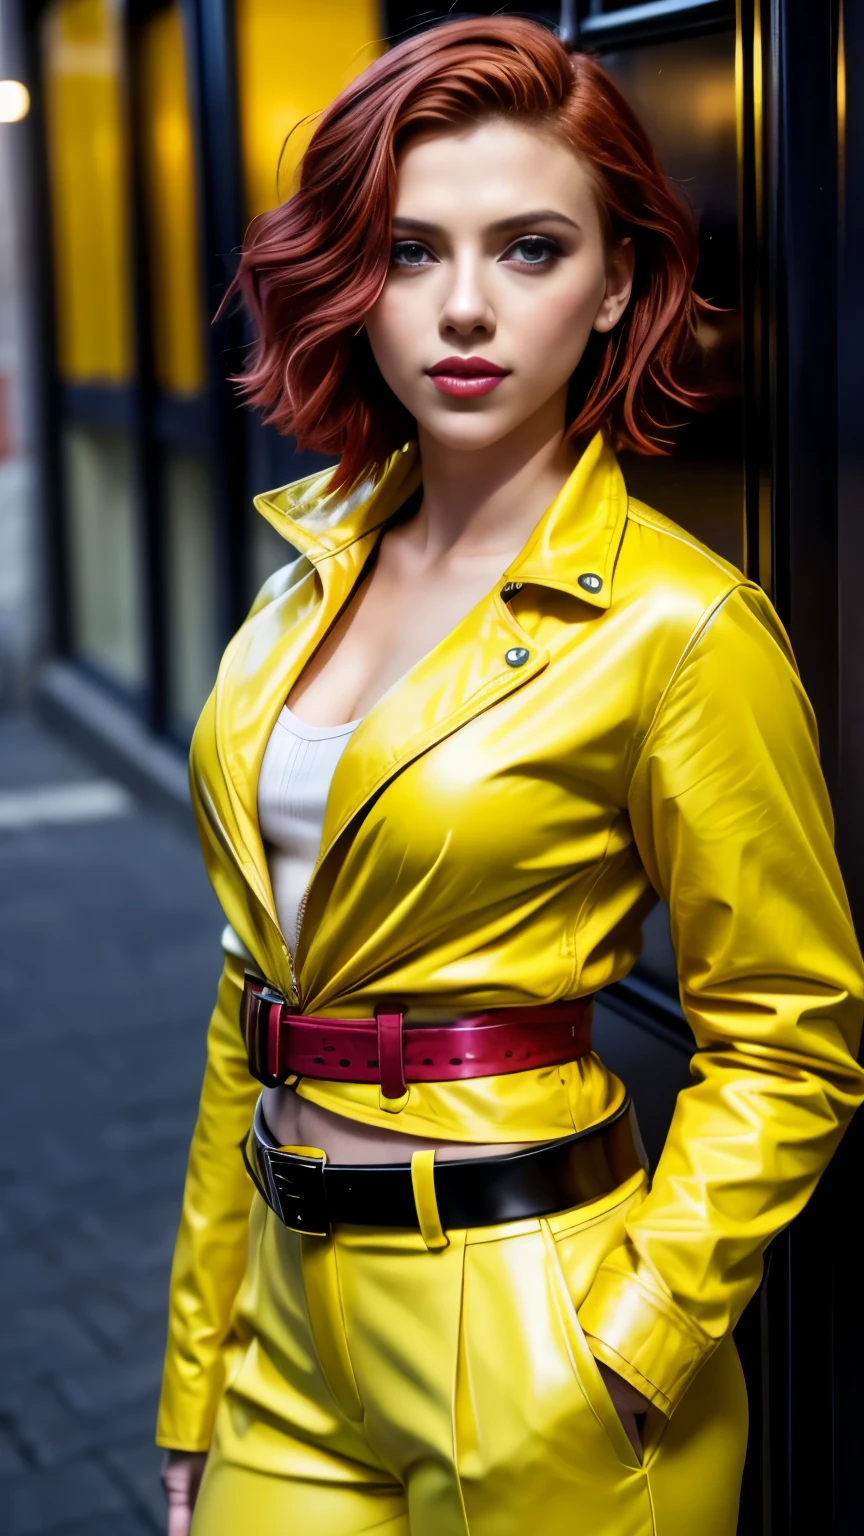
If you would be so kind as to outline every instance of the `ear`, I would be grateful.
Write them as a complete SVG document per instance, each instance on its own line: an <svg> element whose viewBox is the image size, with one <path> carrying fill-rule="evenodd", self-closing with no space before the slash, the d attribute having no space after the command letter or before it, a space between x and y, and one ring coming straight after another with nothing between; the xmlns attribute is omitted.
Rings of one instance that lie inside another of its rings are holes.
<svg viewBox="0 0 864 1536"><path fill-rule="evenodd" d="M632 239L627 237L609 248L606 264L606 286L604 296L594 321L593 329L599 332L609 332L621 317L630 299L634 275L635 255Z"/></svg>

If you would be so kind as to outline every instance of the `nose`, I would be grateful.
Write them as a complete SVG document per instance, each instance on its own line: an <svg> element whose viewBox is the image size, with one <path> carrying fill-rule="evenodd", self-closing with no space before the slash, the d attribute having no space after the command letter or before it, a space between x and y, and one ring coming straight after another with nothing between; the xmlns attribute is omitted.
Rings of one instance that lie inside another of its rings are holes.
<svg viewBox="0 0 864 1536"><path fill-rule="evenodd" d="M469 338L476 335L488 338L493 334L495 327L494 311L483 279L482 258L474 252L464 251L453 262L451 280L443 302L439 319L439 329L442 337Z"/></svg>

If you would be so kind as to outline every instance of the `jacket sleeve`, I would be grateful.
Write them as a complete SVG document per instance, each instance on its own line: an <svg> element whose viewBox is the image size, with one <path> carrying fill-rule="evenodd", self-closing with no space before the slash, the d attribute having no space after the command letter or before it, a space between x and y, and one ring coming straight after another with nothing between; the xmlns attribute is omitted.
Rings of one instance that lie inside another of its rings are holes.
<svg viewBox="0 0 864 1536"><path fill-rule="evenodd" d="M815 723L781 627L763 592L742 585L718 604L679 663L641 748L631 782L629 810L636 843L653 885L669 904L682 1004L697 1045L690 1069L695 1082L680 1094L650 1194L627 1223L627 1240L602 1265L578 1315L592 1352L670 1414L700 1367L736 1321L761 1279L763 1249L805 1205L864 1092L864 1076L856 1061L864 993L862 962L832 844L832 814L819 764Z"/></svg>
<svg viewBox="0 0 864 1536"><path fill-rule="evenodd" d="M232 1307L245 1270L248 1220L253 1188L243 1163L239 1145L248 1131L260 1086L250 1075L239 1028L239 1012L245 960L228 951L208 1032L207 1061L198 1115L190 1152L180 1226L171 1273L168 1338L156 1438L162 1447L191 1451L207 1450L222 1385L224 1345L230 1331Z"/></svg>

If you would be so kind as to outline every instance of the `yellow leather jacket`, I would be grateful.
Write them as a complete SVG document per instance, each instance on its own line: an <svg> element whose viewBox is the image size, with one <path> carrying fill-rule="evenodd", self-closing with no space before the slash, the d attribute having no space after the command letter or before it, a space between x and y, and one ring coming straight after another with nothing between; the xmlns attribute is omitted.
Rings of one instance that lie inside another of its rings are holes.
<svg viewBox="0 0 864 1536"><path fill-rule="evenodd" d="M598 435L498 586L370 711L352 737L333 778L318 863L308 890L296 957L288 954L279 930L256 813L258 773L267 739L293 682L352 591L386 523L420 482L416 449L396 453L379 483L346 496L328 495L326 472L256 500L259 509L301 554L268 582L226 653L191 746L192 795L208 870L233 933L209 1035L209 1055L173 1273L169 1345L158 1437L166 1447L206 1449L221 1385L221 1358L244 1261L251 1188L238 1154L258 1089L247 1070L237 1021L246 947L258 969L307 1013L367 1017L386 996L465 1012L580 996L623 977L639 954L641 921L659 895L669 903L683 1007L696 1040L692 1085L681 1095L650 1193L632 1212L626 1243L602 1265L579 1314L593 1351L668 1413L757 1287L765 1245L801 1209L864 1093L864 1075L855 1060L864 994L862 964L832 846L832 815L819 766L815 723L782 628L763 591L672 523L628 497L617 461ZM445 1139L515 1142L567 1134L610 1113L624 1090L594 1055L573 1066L456 1083L413 1086L398 1115L374 1087L301 1081L298 1092L351 1118Z"/></svg>

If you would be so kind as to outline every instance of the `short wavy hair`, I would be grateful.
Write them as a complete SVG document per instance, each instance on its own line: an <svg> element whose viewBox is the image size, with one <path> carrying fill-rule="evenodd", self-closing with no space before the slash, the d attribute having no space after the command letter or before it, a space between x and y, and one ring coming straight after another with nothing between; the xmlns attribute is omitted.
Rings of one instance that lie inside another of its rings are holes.
<svg viewBox="0 0 864 1536"><path fill-rule="evenodd" d="M613 446L651 455L669 450L668 428L675 410L701 406L705 392L694 384L689 369L699 312L711 308L692 291L699 247L693 215L668 184L651 143L633 111L596 59L568 51L552 33L526 18L454 20L404 40L359 75L321 115L301 163L298 189L284 204L252 221L229 294L240 291L251 314L257 337L247 371L238 379L243 393L282 434L293 434L299 447L339 456L332 487L348 487L364 475L377 475L391 453L416 434L414 419L383 382L362 326L388 275L398 156L415 135L450 131L496 116L541 126L572 148L593 176L608 239L632 238L635 250L635 280L630 304L612 332L593 335L568 391L568 433L582 439L602 428Z"/></svg>

